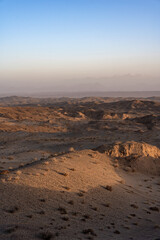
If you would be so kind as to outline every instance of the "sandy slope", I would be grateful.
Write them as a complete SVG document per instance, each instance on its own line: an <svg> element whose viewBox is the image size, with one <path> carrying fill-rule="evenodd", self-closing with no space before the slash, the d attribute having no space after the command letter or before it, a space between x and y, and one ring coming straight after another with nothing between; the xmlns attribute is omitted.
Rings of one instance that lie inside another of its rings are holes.
<svg viewBox="0 0 160 240"><path fill-rule="evenodd" d="M88 150L84 150L79 152L74 152L55 157L50 157L32 164L10 173L1 177L0 188L0 235L0 239L67 239L65 240L76 239L157 239L160 235L160 227L159 223L160 217L160 198L160 183L157 176L147 176L142 174L126 172L120 168L114 168L111 160L104 154Z"/></svg>

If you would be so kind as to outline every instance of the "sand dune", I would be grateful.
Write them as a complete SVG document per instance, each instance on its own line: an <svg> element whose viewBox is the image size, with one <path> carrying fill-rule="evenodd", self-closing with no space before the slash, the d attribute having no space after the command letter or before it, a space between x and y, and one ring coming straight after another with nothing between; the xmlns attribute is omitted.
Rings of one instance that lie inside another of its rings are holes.
<svg viewBox="0 0 160 240"><path fill-rule="evenodd" d="M159 231L158 222L160 205L158 195L159 188L158 179L137 174L127 174L120 170L115 170L114 166L110 159L103 154L97 153L89 150L76 152L57 157L52 157L22 168L18 171L14 171L4 176L1 180L1 205L4 209L1 209L1 218L4 220L1 223L1 230L4 229L1 239L6 239L12 236L12 239L33 239L38 238L47 239L40 236L50 234L59 239L88 239L88 237L92 239L104 239L105 236L115 239L125 239L145 239L140 237L138 231L141 231L142 236L148 239L158 236ZM130 238L126 238L126 234L130 234ZM155 211L150 209L155 207Z"/></svg>

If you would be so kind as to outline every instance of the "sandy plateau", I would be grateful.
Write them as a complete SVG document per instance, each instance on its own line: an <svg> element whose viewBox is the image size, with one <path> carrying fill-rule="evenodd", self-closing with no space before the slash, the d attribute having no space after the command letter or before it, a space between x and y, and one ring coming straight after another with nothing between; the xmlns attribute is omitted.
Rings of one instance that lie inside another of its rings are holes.
<svg viewBox="0 0 160 240"><path fill-rule="evenodd" d="M85 239L104 240L160 240L160 104L159 99L119 99L114 98L50 99L38 99L12 97L0 99L0 240L30 240L34 239L81 240Z"/></svg>

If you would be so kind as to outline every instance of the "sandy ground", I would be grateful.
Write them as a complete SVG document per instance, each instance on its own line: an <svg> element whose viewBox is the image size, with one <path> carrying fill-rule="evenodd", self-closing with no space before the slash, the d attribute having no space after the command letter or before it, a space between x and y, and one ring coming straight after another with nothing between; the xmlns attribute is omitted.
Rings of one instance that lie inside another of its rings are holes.
<svg viewBox="0 0 160 240"><path fill-rule="evenodd" d="M0 108L0 188L0 239L4 240L41 239L60 239L64 240L91 239L156 240L160 239L160 157L159 153L160 143L160 124L159 120L160 106L159 102L135 101L112 102L108 103L101 101L97 103L93 102L86 102L79 100L76 104L71 102L50 107L42 106L15 106L10 107L4 106ZM126 146L128 141L134 141L134 144L141 144L144 149L144 143L149 144L145 151L134 150L136 154L119 150L121 157L114 157L114 150L111 155L106 151L99 151L99 146L105 145L106 150L111 143L114 147L117 143L122 143ZM154 164L157 171L151 171ZM137 165L133 166L134 160ZM148 166L148 171L144 171Z"/></svg>

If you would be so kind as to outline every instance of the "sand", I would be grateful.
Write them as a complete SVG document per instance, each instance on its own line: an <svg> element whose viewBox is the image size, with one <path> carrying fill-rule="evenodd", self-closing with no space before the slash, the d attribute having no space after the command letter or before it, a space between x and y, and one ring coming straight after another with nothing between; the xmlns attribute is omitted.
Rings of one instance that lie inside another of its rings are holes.
<svg viewBox="0 0 160 240"><path fill-rule="evenodd" d="M144 240L155 240L160 238L160 174L159 170L160 162L160 127L159 116L160 104L156 102L124 99L120 102L115 100L107 103L105 99L86 101L80 99L75 101L57 103L47 106L24 105L0 107L0 144L0 239L4 240L15 239L64 239L68 240L87 239ZM149 115L155 116L147 122L136 120ZM147 128L149 124L153 125L151 129Z"/></svg>

